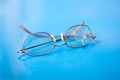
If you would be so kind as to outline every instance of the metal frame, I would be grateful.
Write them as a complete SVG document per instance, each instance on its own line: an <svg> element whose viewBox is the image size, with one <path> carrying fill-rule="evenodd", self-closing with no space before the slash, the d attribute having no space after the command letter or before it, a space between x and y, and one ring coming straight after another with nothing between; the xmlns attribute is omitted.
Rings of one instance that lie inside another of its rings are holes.
<svg viewBox="0 0 120 80"><path fill-rule="evenodd" d="M23 53L30 56L39 56L44 55L52 51L55 47L60 46L66 45L67 46L73 48L80 48L85 46L86 45L76 47L70 46L67 44L66 38L69 37L76 35L74 34L78 32L77 31L81 29L82 26L84 26L88 27L88 28L90 31L92 35L92 36L89 36L93 39L97 38L96 37L95 35L94 37L90 28L86 25L85 26L83 21L80 25L75 25L70 27L70 29L69 27L65 33L65 35L61 34L61 38L59 39L57 39L52 35L46 32L38 32L40 33L44 33L48 35L48 36L43 36L41 37L48 37L49 36L51 39L51 41L44 43L29 47L30 48L24 48L24 43L28 36L31 35L36 36L40 36L42 35L36 34L38 33L33 33L31 32L23 26L22 25L18 26L24 31L28 33L29 35L28 35L24 37L22 45L22 49L17 52L18 53ZM48 51L44 53L35 55L30 54L25 52L26 50L39 46L52 42L53 44L52 43L52 48ZM75 27L78 26L73 32L71 35L67 35L68 31L72 28ZM55 45L55 42L60 41L62 40L65 42L61 45Z"/></svg>

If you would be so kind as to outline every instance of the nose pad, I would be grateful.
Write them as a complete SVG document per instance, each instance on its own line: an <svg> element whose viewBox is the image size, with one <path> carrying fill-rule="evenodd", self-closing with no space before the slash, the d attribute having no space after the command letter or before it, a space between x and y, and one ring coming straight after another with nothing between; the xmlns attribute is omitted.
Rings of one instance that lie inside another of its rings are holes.
<svg viewBox="0 0 120 80"><path fill-rule="evenodd" d="M55 43L56 42L56 38L51 34L52 39Z"/></svg>
<svg viewBox="0 0 120 80"><path fill-rule="evenodd" d="M90 37L93 39L94 39L97 37L95 36Z"/></svg>
<svg viewBox="0 0 120 80"><path fill-rule="evenodd" d="M64 37L62 32L60 35L61 36L61 40L64 40Z"/></svg>
<svg viewBox="0 0 120 80"><path fill-rule="evenodd" d="M52 35L54 39L52 40L55 42L55 46L59 46L57 47L62 46L65 44L64 39L63 33L61 33L60 36L54 36Z"/></svg>

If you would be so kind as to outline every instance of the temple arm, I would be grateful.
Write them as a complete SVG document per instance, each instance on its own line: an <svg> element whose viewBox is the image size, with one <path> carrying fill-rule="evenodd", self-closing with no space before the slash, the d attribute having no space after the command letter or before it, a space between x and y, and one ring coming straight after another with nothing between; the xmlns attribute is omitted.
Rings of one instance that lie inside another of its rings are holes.
<svg viewBox="0 0 120 80"><path fill-rule="evenodd" d="M82 27L84 24L84 22L83 22L70 34L74 36Z"/></svg>
<svg viewBox="0 0 120 80"><path fill-rule="evenodd" d="M21 29L29 34L32 34L32 32L31 32L22 25L19 26L20 28Z"/></svg>
<svg viewBox="0 0 120 80"><path fill-rule="evenodd" d="M17 53L24 53L25 51L26 50L27 50L37 47L47 44L52 42L53 41L48 41L50 42L47 42L33 46L23 49L18 51ZM59 41L61 41L61 39L57 39L56 42Z"/></svg>

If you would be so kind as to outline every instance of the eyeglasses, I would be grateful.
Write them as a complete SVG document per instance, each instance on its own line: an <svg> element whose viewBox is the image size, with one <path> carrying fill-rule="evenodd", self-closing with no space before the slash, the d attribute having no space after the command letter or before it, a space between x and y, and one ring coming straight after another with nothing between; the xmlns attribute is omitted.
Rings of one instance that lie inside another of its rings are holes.
<svg viewBox="0 0 120 80"><path fill-rule="evenodd" d="M18 53L25 53L26 55L33 56L39 56L47 54L51 52L56 46L60 46L67 45L68 47L75 48L80 48L85 46L89 44L92 40L96 38L96 36L93 36L93 35L90 28L82 22L80 25L74 25L67 29L67 30L64 36L61 32L61 35L59 36L54 36L51 34L44 32L39 32L33 33L26 29L24 26L20 25L19 27L24 31L28 33L30 35L25 36L23 40L23 45L22 49L17 52ZM64 41L63 44L59 45L55 44L60 42L63 41Z"/></svg>

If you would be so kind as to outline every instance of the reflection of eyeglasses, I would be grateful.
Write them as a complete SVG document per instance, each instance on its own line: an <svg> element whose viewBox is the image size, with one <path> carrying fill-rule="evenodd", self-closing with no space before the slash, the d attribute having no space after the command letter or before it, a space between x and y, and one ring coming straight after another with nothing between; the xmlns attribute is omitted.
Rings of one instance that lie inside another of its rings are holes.
<svg viewBox="0 0 120 80"><path fill-rule="evenodd" d="M68 29L65 34L64 36L61 32L61 36L54 36L50 34L45 32L41 32L33 33L26 29L24 26L20 25L20 28L26 32L30 34L24 38L23 41L23 48L17 52L20 53L25 53L26 55L33 56L38 56L46 54L50 52L54 49L55 46L61 46L56 44L56 43L62 41L63 39L64 43L61 45L65 45L65 44L69 47L74 48L78 48L83 47L87 45L95 38L97 37L95 36L93 36L91 31L89 27L86 24L85 26L83 21L80 25L76 25L72 26L69 28Z"/></svg>

